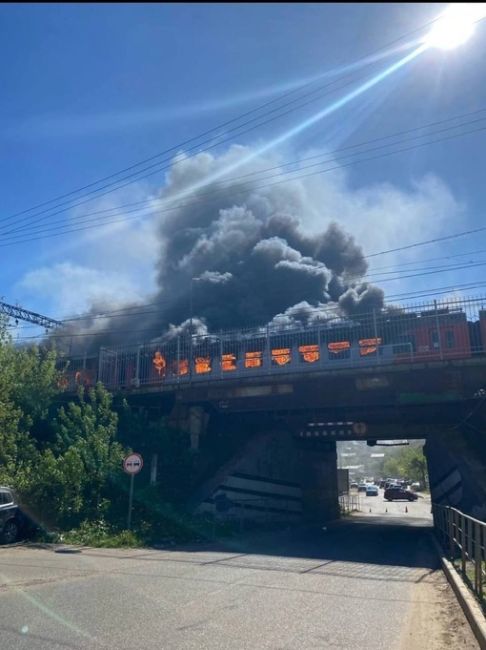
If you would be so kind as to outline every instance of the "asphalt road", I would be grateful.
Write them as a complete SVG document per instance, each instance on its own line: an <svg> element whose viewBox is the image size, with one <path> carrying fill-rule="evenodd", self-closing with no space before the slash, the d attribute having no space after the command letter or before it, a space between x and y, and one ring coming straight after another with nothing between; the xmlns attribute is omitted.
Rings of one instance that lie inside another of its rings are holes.
<svg viewBox="0 0 486 650"><path fill-rule="evenodd" d="M382 496L363 500L363 513L324 530L319 526L249 536L229 542L167 550L128 550L84 549L78 554L56 553L53 547L37 548L27 545L0 548L0 648L5 650L110 649L276 649L415 650L472 649L478 647L441 571L429 539L430 505L423 502L407 504L409 512L404 512L405 503L384 504ZM380 514L379 508L390 510Z"/></svg>

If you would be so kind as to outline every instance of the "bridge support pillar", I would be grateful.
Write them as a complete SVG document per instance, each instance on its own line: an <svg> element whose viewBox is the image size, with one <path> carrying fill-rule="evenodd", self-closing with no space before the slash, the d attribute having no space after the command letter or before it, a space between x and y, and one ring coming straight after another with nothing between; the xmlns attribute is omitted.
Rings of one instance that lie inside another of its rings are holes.
<svg viewBox="0 0 486 650"><path fill-rule="evenodd" d="M199 441L200 435L204 433L204 431L207 419L204 410L201 406L192 406L189 408L188 419L188 427L191 445L191 450L196 451L199 449Z"/></svg>
<svg viewBox="0 0 486 650"><path fill-rule="evenodd" d="M314 445L310 444L307 448L303 446L300 450L300 481L302 488L303 510L304 518L310 521L327 521L339 518L338 486L337 481L337 465L336 442L321 443L321 441L302 441L306 443L318 443Z"/></svg>

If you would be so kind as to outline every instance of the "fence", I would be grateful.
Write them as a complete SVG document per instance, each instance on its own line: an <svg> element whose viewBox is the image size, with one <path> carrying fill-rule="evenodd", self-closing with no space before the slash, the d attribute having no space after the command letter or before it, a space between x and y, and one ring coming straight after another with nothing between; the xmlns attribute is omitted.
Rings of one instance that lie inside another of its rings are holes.
<svg viewBox="0 0 486 650"><path fill-rule="evenodd" d="M359 495L344 494L339 496L339 501L340 509L342 514L347 514L354 511L361 511L361 501Z"/></svg>
<svg viewBox="0 0 486 650"><path fill-rule="evenodd" d="M465 582L473 591L484 608L486 608L485 593L486 571L486 523L469 516L452 507L433 504L432 507L435 527L440 541L449 558L462 577Z"/></svg>
<svg viewBox="0 0 486 650"><path fill-rule="evenodd" d="M70 372L76 372L77 383L91 380L92 373L109 388L127 388L148 385L167 385L187 382L221 380L228 378L329 371L337 369L393 364L466 359L486 353L486 298L472 298L401 307L390 307L346 316L338 310L327 307L299 321L299 313L292 322L276 317L271 323L263 327L189 336L188 332L172 338L168 335L143 343L102 348L95 359L71 359Z"/></svg>

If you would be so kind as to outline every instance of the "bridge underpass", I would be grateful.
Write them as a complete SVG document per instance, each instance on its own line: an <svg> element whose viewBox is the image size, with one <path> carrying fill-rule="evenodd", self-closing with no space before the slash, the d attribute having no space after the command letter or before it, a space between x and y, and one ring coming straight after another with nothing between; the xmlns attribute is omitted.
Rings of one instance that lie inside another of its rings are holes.
<svg viewBox="0 0 486 650"><path fill-rule="evenodd" d="M246 498L246 516L256 516L262 511L278 518L285 510L287 518L330 519L337 517L336 440L386 440L425 439L433 499L440 503L452 505L479 518L485 517L486 489L486 447L483 441L486 424L485 396L481 392L486 376L486 364L484 358L465 362L430 363L412 367L370 368L318 374L300 379L282 374L260 378L219 382L198 382L178 387L145 387L125 393L132 405L168 416L172 425L189 435L193 450L208 457L206 474L202 475L191 501L191 507L215 508L214 499L222 492L239 505Z"/></svg>

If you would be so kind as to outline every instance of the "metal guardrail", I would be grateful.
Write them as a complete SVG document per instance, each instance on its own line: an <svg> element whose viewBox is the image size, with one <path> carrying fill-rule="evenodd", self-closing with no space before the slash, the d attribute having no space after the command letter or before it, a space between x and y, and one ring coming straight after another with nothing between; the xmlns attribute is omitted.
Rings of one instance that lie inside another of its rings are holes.
<svg viewBox="0 0 486 650"><path fill-rule="evenodd" d="M472 590L482 605L486 609L485 591L486 581L486 523L467 515L452 507L432 504L434 523L439 539L450 560L461 575L464 581Z"/></svg>
<svg viewBox="0 0 486 650"><path fill-rule="evenodd" d="M339 501L340 509L342 514L347 514L352 512L361 511L361 500L359 494L343 494L339 496Z"/></svg>
<svg viewBox="0 0 486 650"><path fill-rule="evenodd" d="M169 386L252 377L293 376L354 368L446 361L462 361L486 355L486 297L452 300L368 311L345 317L339 310L325 309L305 324L279 322L278 318L265 327L191 335L187 332L173 337L167 334L150 341L105 347L90 355L69 356L59 365L65 372L63 379L71 388L81 385L92 385L98 380L111 389L129 389L147 386Z"/></svg>

